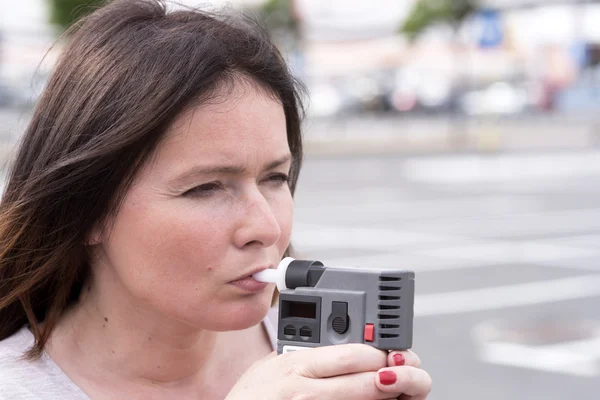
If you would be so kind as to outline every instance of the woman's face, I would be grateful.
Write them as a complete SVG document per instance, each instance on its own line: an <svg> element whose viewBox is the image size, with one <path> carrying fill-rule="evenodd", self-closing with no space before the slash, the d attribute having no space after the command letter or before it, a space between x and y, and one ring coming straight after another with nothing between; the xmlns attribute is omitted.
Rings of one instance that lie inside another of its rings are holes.
<svg viewBox="0 0 600 400"><path fill-rule="evenodd" d="M247 84L237 83L233 91L214 102L194 109L182 116L175 122L148 165L140 174L129 191L109 232L101 238L102 255L91 268L103 268L117 284L109 287L151 311L198 328L220 331L246 328L260 322L270 306L274 285L261 285L250 279L241 279L259 270L276 267L289 244L292 224L293 205L287 178L291 163L291 155L287 140L285 115L281 103Z"/></svg>

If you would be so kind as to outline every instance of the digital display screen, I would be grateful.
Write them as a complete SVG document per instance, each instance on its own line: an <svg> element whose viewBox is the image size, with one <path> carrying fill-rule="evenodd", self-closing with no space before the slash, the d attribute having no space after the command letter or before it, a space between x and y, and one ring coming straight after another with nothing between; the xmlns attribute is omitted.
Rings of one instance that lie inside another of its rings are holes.
<svg viewBox="0 0 600 400"><path fill-rule="evenodd" d="M317 307L315 303L297 302L286 301L287 305L288 311L287 315L291 317L307 318L314 319L316 318L316 309Z"/></svg>

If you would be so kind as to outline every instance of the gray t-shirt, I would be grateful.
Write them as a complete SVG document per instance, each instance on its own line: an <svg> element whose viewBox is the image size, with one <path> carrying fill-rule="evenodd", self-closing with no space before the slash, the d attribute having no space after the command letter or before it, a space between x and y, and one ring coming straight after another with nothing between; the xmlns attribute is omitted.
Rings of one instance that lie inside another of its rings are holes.
<svg viewBox="0 0 600 400"><path fill-rule="evenodd" d="M88 396L66 376L63 372L44 351L40 359L32 362L23 359L23 354L34 344L34 337L27 327L23 327L20 331L0 342L0 400L18 399L29 400L64 399L89 400Z"/></svg>
<svg viewBox="0 0 600 400"><path fill-rule="evenodd" d="M23 355L34 344L34 337L27 327L23 327L20 331L0 342L0 400L90 400L88 396L76 385L71 381L51 358L44 352L40 359L32 362L24 359ZM273 347L276 348L276 332L277 310L272 308L263 322L266 331Z"/></svg>

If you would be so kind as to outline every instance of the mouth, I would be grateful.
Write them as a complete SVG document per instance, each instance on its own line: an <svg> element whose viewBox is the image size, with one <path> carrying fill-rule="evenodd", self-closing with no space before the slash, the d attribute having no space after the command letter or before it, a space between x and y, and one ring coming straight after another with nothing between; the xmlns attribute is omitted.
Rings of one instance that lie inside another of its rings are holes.
<svg viewBox="0 0 600 400"><path fill-rule="evenodd" d="M257 273L265 270L270 268L274 268L273 264L268 266L264 266L252 269L251 271L231 281L232 282L244 279L251 278L252 276L253 275Z"/></svg>
<svg viewBox="0 0 600 400"><path fill-rule="evenodd" d="M245 291L252 292L259 292L265 289L269 284L267 283L259 282L252 277L253 274L263 271L269 268L275 268L271 265L269 266L264 266L255 268L241 276L229 282L228 283Z"/></svg>

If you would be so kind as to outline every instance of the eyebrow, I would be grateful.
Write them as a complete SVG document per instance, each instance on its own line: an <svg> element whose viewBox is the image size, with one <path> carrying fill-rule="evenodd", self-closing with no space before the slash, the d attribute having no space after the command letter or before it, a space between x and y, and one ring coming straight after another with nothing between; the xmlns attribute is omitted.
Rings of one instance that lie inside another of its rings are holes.
<svg viewBox="0 0 600 400"><path fill-rule="evenodd" d="M215 166L196 166L168 181L171 183L176 183L200 175L220 174L239 175L243 174L248 170L242 165L219 165ZM287 154L284 156L271 162L264 167L263 171L274 169L292 160L291 154Z"/></svg>

